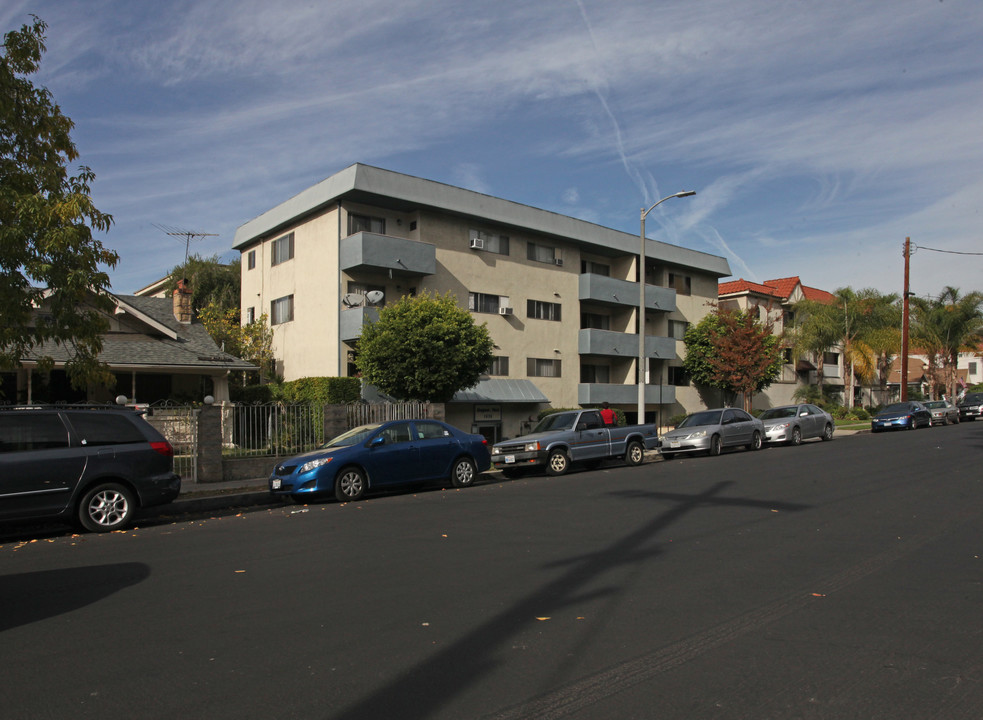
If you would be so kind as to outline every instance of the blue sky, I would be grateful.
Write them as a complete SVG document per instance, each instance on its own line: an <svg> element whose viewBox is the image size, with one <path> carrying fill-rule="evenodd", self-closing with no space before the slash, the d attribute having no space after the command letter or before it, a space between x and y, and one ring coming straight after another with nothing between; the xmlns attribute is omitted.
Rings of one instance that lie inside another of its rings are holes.
<svg viewBox="0 0 983 720"><path fill-rule="evenodd" d="M217 234L192 243L192 253L237 257L230 249L236 227L356 161L448 183L637 234L640 208L677 191L695 189L697 197L667 201L647 218L648 237L727 257L734 276L756 281L799 274L805 284L832 291L843 286L901 293L905 236L918 247L912 258L911 291L931 296L947 285L983 291L983 254L983 227L983 4L976 0L824 0L456 0L217 0L137 2L118 0L7 0L0 9L3 32L28 23L32 12L48 22L47 52L35 81L47 87L73 122L81 161L97 173L92 193L97 207L116 219L103 241L121 254L112 278L114 291L128 294L160 277L184 258L184 241L166 236L157 225Z"/></svg>

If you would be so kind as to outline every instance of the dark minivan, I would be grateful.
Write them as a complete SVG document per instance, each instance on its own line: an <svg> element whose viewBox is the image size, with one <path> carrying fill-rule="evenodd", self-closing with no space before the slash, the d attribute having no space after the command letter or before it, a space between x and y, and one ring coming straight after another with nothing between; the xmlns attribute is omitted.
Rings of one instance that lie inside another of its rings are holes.
<svg viewBox="0 0 983 720"><path fill-rule="evenodd" d="M173 472L173 449L170 443L137 412L131 409L109 407L33 406L0 408L0 521L35 519L57 519L71 521L92 532L106 532L123 528L130 524L137 509L172 502L180 492L181 478Z"/></svg>

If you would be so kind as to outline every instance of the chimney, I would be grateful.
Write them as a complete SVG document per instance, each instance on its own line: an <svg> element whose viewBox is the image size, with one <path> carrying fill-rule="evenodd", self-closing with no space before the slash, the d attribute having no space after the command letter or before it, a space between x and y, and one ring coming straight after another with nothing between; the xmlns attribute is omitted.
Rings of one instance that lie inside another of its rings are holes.
<svg viewBox="0 0 983 720"><path fill-rule="evenodd" d="M177 286L173 293L173 314L178 321L183 324L191 324L192 318L192 314L191 291L185 278L178 281Z"/></svg>

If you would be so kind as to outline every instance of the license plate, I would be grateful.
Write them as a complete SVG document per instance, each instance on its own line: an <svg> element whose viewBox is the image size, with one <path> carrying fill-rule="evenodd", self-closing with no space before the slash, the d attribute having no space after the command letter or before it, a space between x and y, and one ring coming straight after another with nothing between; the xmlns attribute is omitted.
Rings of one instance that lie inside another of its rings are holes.
<svg viewBox="0 0 983 720"><path fill-rule="evenodd" d="M504 462L507 464L514 464L515 462L515 456L513 455L506 455L504 458Z"/></svg>
<svg viewBox="0 0 983 720"><path fill-rule="evenodd" d="M670 448L679 448L680 446L680 441L670 441Z"/></svg>
<svg viewBox="0 0 983 720"><path fill-rule="evenodd" d="M281 489L282 485L282 480L280 479L273 479L271 483L271 487L273 490L277 490Z"/></svg>

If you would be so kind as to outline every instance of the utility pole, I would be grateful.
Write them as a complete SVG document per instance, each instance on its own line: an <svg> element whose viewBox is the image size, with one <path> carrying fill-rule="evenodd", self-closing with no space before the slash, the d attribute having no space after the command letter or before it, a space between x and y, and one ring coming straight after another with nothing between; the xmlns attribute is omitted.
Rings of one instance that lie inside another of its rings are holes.
<svg viewBox="0 0 983 720"><path fill-rule="evenodd" d="M909 342L909 283L910 247L910 237L906 237L903 248L904 264L902 337L901 360L901 376L900 399L903 402L908 400L908 364Z"/></svg>

